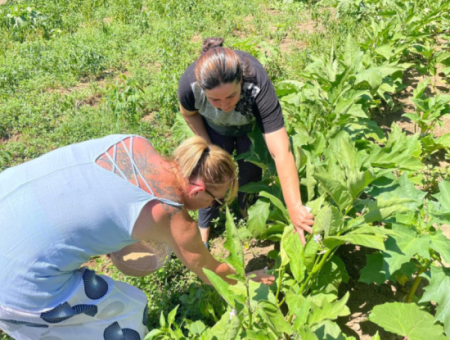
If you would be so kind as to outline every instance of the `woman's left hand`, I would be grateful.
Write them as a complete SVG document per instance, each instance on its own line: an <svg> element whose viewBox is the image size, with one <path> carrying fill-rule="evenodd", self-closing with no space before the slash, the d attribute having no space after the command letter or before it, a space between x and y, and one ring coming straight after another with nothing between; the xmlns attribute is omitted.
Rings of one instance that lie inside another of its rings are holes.
<svg viewBox="0 0 450 340"><path fill-rule="evenodd" d="M308 208L304 206L300 202L300 204L290 211L289 212L292 224L294 225L294 232L297 232L303 245L306 243L304 232L305 231L312 233L312 227L314 223L314 216L310 213Z"/></svg>
<svg viewBox="0 0 450 340"><path fill-rule="evenodd" d="M250 272L246 274L247 276L253 274L254 274L257 276L252 278L253 281L262 283L268 285L272 285L275 281L275 277L272 275L267 273L265 268L260 270L258 270Z"/></svg>

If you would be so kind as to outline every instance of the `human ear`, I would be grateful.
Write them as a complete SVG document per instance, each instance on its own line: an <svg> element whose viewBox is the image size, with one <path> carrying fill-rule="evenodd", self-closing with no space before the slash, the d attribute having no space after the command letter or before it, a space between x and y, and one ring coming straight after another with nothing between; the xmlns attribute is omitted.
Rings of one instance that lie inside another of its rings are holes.
<svg viewBox="0 0 450 340"><path fill-rule="evenodd" d="M205 187L203 182L201 182L194 184L190 184L188 191L188 197L191 198L198 195L200 193L205 191Z"/></svg>

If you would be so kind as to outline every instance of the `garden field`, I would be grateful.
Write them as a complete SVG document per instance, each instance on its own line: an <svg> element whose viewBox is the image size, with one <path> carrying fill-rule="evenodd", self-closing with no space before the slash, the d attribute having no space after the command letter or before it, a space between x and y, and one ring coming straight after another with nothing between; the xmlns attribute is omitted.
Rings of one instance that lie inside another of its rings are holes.
<svg viewBox="0 0 450 340"><path fill-rule="evenodd" d="M0 0L0 171L35 158L58 147L115 133L131 133L147 137L161 154L169 154L181 140L191 135L178 110L177 83L184 71L199 55L204 37L224 37L226 46L250 53L261 61L273 82L282 107L301 184L302 202L311 208L316 222L303 247L291 224L273 162L256 127L250 134L252 150L243 156L263 169L263 180L241 188L260 197L243 219L236 203L225 209L212 233L211 252L235 268L237 284L231 287L212 272L205 272L215 287L204 285L174 257L160 270L143 278L126 277L114 268L107 256L92 258L88 265L102 273L140 288L149 297L148 339L257 340L295 339L312 340L378 339L441 340L450 338L450 105L450 0L261 0L224 0L220 2L197 0ZM251 281L244 272L266 267L277 279L271 288ZM12 339L0 332L0 340Z"/></svg>

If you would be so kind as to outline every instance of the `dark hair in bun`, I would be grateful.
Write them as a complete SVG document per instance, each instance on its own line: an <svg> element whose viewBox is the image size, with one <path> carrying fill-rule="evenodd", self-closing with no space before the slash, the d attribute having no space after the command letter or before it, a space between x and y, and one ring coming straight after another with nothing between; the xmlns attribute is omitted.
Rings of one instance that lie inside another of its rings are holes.
<svg viewBox="0 0 450 340"><path fill-rule="evenodd" d="M214 47L223 47L224 39L222 38L206 38L203 42L202 49L202 53L204 53Z"/></svg>
<svg viewBox="0 0 450 340"><path fill-rule="evenodd" d="M203 43L202 48L202 53L196 64L195 72L198 85L203 89L210 90L224 84L240 82L242 80L253 82L254 77L250 62L247 57L242 59L231 49L223 47L224 39L222 38L206 38Z"/></svg>

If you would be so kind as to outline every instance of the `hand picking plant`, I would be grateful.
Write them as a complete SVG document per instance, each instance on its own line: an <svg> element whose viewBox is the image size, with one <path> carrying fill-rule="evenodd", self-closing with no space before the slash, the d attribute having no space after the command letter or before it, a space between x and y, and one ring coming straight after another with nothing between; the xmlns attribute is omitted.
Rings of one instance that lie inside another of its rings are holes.
<svg viewBox="0 0 450 340"><path fill-rule="evenodd" d="M167 321L161 314L160 322L161 328L151 331L145 339L212 339L262 339L266 340L287 339L302 339L306 336L312 339L319 339L325 336L340 337L340 339L355 339L342 336L339 328L332 320L340 316L349 314L345 304L348 298L348 294L338 301L334 295L318 294L314 297L305 298L300 294L294 293L294 288L298 288L297 280L288 274L287 264L291 263L289 268L296 268L295 277L301 275L302 260L298 255L298 250L303 249L300 241L297 235L292 233L292 227L286 229L284 239L282 243L282 251L279 273L285 272L279 276L280 283L273 292L268 286L252 281L252 277L245 274L244 269L244 259L241 242L232 217L227 208L227 231L228 239L225 245L230 254L226 261L236 270L236 274L229 277L237 281L235 285L228 284L211 271L205 270L206 274L211 282L228 304L228 309L219 322L211 328L207 328L201 321L194 322L187 319L183 325L177 325L174 321L177 308L170 312ZM289 285L292 289L285 298L290 311L283 314L280 307L283 302L278 301L282 285L285 291ZM187 328L184 333L182 327ZM330 283L325 281L324 286Z"/></svg>

